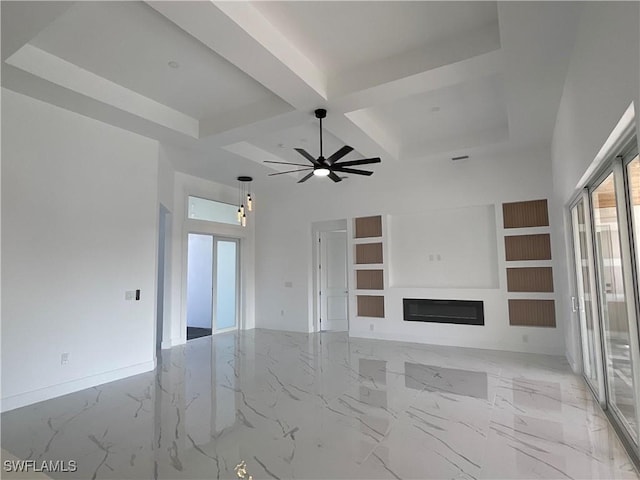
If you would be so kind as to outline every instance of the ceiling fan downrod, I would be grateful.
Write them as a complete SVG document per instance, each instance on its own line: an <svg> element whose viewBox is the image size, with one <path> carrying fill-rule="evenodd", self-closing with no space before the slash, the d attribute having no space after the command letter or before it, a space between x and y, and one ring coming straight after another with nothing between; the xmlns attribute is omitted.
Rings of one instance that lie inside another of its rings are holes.
<svg viewBox="0 0 640 480"><path fill-rule="evenodd" d="M320 142L320 154L319 159L324 159L323 154L323 129L322 122L324 118L326 118L327 113L326 109L316 109L315 112L315 116L319 119L320 137L319 136Z"/></svg>

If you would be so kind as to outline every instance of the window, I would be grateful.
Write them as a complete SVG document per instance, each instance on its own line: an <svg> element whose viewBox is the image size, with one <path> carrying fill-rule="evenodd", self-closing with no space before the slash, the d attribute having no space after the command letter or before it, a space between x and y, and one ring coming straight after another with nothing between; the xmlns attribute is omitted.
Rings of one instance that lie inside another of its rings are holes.
<svg viewBox="0 0 640 480"><path fill-rule="evenodd" d="M236 225L240 224L237 214L238 206L234 205L193 196L188 196L188 218L192 219L223 223Z"/></svg>

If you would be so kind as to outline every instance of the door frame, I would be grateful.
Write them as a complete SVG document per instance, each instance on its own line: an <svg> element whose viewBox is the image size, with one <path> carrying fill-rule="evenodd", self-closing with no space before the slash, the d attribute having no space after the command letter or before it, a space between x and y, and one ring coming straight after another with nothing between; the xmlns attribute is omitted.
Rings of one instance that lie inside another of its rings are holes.
<svg viewBox="0 0 640 480"><path fill-rule="evenodd" d="M219 331L215 330L214 316L215 300L215 291L212 289L212 335L243 329L244 329L243 294L242 256L241 251L243 244L244 237L236 236L232 232L224 233L215 233L214 229L206 228L200 228L185 225L183 233L183 246L182 294L181 323L180 332L182 343L186 343L187 321L187 298L188 266L188 238L190 234L205 235L210 235L213 239L213 249L212 282L215 282L215 240L218 238L237 241L236 280L237 284L236 291L236 327Z"/></svg>
<svg viewBox="0 0 640 480"><path fill-rule="evenodd" d="M318 268L320 264L320 232L346 231L347 252L346 259L347 281L347 332L350 327L350 316L349 312L350 306L351 278L349 266L351 257L349 253L349 231L347 219L334 220L315 222L311 224L311 278L310 295L311 299L310 306L310 311L309 332L320 332L320 316L321 312L320 291L320 269Z"/></svg>
<svg viewBox="0 0 640 480"><path fill-rule="evenodd" d="M158 337L160 341L160 349L166 349L171 347L171 275L172 247L171 243L172 239L172 212L163 204L159 201L158 216L158 242L156 263L156 277L158 284L156 287L155 310L155 319L156 317L154 340L155 344L154 348L157 348ZM160 276L162 276L162 283L160 286ZM160 255L162 255L162 263L160 260Z"/></svg>

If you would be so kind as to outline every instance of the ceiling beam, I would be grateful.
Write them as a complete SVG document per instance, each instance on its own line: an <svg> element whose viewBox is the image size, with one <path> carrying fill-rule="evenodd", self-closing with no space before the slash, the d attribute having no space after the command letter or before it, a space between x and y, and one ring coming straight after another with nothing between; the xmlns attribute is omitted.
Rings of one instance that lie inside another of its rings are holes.
<svg viewBox="0 0 640 480"><path fill-rule="evenodd" d="M189 2L189 8L185 8L182 2L151 1L147 3L158 12L261 84L285 101L297 109L310 111L325 103L325 82L320 72L298 51L249 3L241 2Z"/></svg>

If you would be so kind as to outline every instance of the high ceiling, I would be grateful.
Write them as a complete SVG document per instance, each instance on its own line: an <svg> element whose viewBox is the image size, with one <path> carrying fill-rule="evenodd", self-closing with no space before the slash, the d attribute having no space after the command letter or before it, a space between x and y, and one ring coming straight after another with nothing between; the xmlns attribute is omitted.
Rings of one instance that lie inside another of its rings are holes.
<svg viewBox="0 0 640 480"><path fill-rule="evenodd" d="M173 156L176 169L233 185L237 174L262 176L275 171L262 160L301 161L292 148L300 146L317 155L317 124L312 113L316 107L327 108L325 151L330 153L346 143L356 148L348 157L381 156L384 163L437 161L489 151L549 144L581 6L571 2L212 2L208 1L106 2L2 2L2 86L155 139L184 154Z"/></svg>

